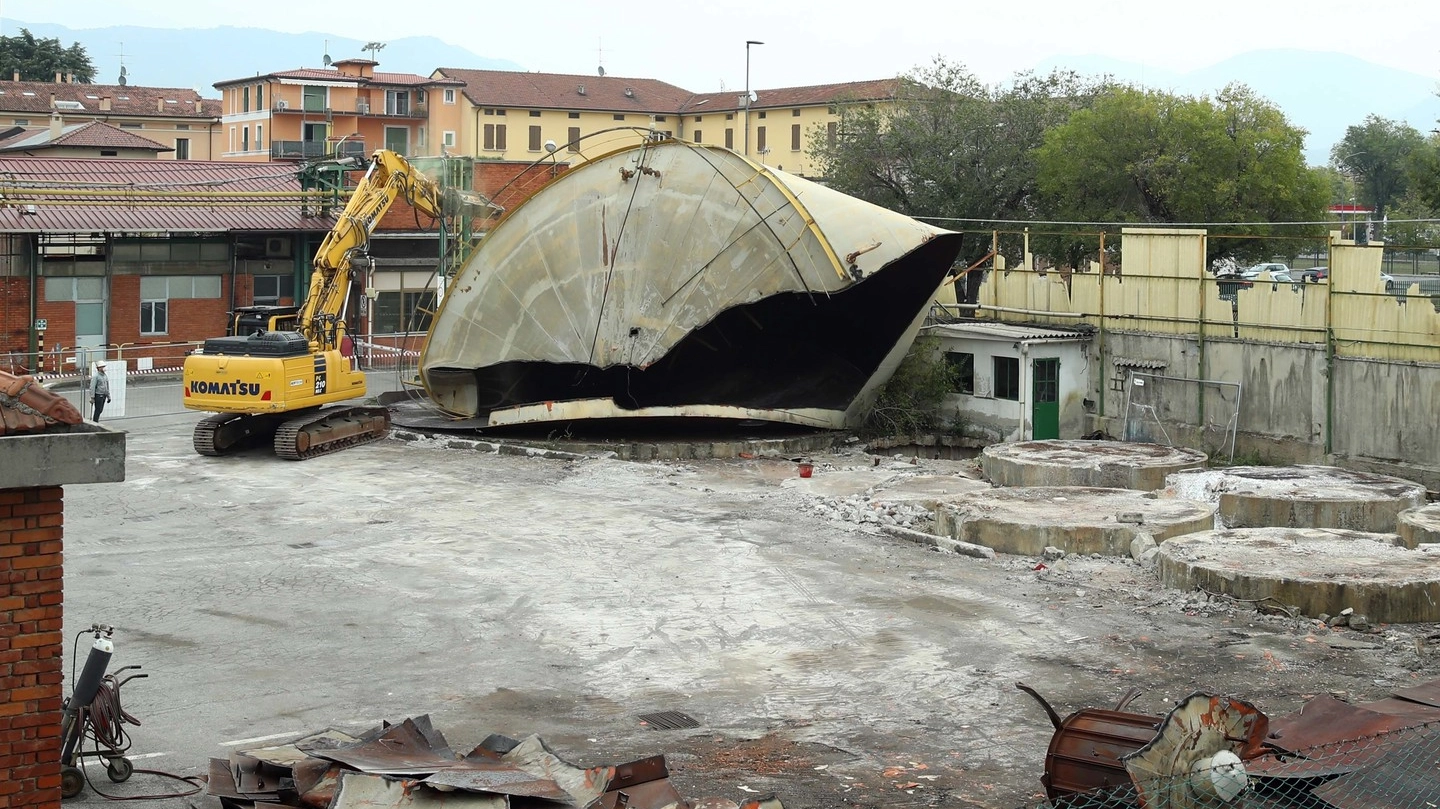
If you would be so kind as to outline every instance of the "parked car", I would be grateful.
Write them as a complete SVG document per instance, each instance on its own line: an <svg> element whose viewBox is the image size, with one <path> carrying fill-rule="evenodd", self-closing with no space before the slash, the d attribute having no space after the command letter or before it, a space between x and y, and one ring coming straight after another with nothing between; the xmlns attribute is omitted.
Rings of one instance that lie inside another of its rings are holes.
<svg viewBox="0 0 1440 809"><path fill-rule="evenodd" d="M1395 280L1393 276L1382 271L1380 278L1384 283L1384 287L1386 291L1393 291L1395 284Z"/></svg>
<svg viewBox="0 0 1440 809"><path fill-rule="evenodd" d="M1288 275L1289 269L1287 265L1283 263L1273 262L1267 262L1254 265L1240 271L1240 276L1249 280L1253 280L1262 274L1268 272L1272 274L1272 278L1275 272L1282 272Z"/></svg>
<svg viewBox="0 0 1440 809"><path fill-rule="evenodd" d="M1281 283L1294 283L1291 275L1288 270L1275 270L1270 272L1270 277L1272 282Z"/></svg>
<svg viewBox="0 0 1440 809"><path fill-rule="evenodd" d="M1328 267L1322 266L1307 269L1301 273L1302 280L1306 282L1316 282L1328 280Z"/></svg>

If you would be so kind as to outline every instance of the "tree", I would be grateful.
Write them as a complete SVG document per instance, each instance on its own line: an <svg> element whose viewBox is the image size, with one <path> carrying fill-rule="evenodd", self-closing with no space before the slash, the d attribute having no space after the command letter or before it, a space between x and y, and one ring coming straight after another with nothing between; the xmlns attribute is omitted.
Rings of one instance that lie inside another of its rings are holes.
<svg viewBox="0 0 1440 809"><path fill-rule="evenodd" d="M1383 219L1388 208L1407 191L1408 173L1412 153L1424 146L1424 139L1416 129L1403 122L1392 121L1372 114L1366 117L1361 125L1348 127L1345 136L1331 149L1332 164L1342 171L1352 174L1357 180L1363 200L1371 206L1377 219Z"/></svg>
<svg viewBox="0 0 1440 809"><path fill-rule="evenodd" d="M62 46L58 38L38 39L27 29L21 28L18 36L0 36L0 77L8 81L18 71L22 81L53 81L56 72L67 76L73 74L75 81L81 83L93 83L95 69L83 45L76 42L67 48Z"/></svg>
<svg viewBox="0 0 1440 809"><path fill-rule="evenodd" d="M1427 206L1432 214L1440 212L1440 135L1433 135L1412 152L1407 164L1407 184L1417 198Z"/></svg>
<svg viewBox="0 0 1440 809"><path fill-rule="evenodd" d="M1064 121L1076 109L1087 105L1097 88L1072 73L1057 72L1044 76L1021 74L1007 87L986 87L962 65L937 58L931 65L902 77L892 103L875 105L838 103L837 137L832 140L824 129L811 134L811 150L827 183L841 191L910 216L939 219L1009 219L1033 216L1036 172L1032 153L1048 128ZM987 249L977 242L966 247L965 256L973 260Z"/></svg>
<svg viewBox="0 0 1440 809"><path fill-rule="evenodd" d="M1091 108L1079 111L1048 133L1037 152L1038 182L1044 214L1053 219L1124 223L1254 223L1226 227L1227 232L1251 238L1209 241L1209 259L1231 256L1246 259L1272 255L1280 245L1269 223L1322 220L1330 191L1325 177L1307 167L1302 154L1304 130L1289 124L1278 108L1243 85L1230 85L1213 100L1125 86L1112 87L1097 98Z"/></svg>

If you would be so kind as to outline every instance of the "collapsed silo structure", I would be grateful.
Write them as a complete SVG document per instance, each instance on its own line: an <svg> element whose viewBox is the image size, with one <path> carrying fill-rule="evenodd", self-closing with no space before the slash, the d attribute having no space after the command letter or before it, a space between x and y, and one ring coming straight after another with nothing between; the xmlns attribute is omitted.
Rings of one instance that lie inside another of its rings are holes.
<svg viewBox="0 0 1440 809"><path fill-rule="evenodd" d="M755 420L827 428L854 428L908 349L930 304L960 249L961 237L718 148L663 140L623 149L582 164L557 178L509 213L490 233L448 287L421 355L421 376L432 401L455 416L477 417L490 426L616 418L683 418Z"/></svg>

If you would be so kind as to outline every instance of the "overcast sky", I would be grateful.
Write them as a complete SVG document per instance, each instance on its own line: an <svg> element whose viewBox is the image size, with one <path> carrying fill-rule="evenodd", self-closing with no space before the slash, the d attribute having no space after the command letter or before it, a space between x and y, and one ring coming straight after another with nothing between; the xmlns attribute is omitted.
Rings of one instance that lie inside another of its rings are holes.
<svg viewBox="0 0 1440 809"><path fill-rule="evenodd" d="M410 3L383 0L0 0L0 17L59 23L75 29L128 24L164 28L251 26L296 33L315 31L380 42L402 36L433 36L491 58L508 59L535 71L589 74L602 64L609 75L657 78L699 92L745 87L747 39L765 42L750 51L750 86L778 87L891 77L930 61L937 54L962 62L984 81L994 83L1053 57L1097 54L1184 73L1247 51L1282 47L1343 52L1381 64L1440 77L1440 3L1433 0L1305 0L1212 0L1206 4L1159 0L1027 0L979 3L965 0L672 0L666 2L579 0L521 3L438 0Z"/></svg>

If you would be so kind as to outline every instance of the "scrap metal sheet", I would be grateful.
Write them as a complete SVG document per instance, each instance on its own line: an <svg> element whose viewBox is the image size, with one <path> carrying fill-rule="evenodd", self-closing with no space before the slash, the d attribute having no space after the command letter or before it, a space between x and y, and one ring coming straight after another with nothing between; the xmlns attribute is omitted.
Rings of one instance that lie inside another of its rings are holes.
<svg viewBox="0 0 1440 809"><path fill-rule="evenodd" d="M479 760L466 760L457 766L435 773L421 782L429 786L454 788L475 792L485 792L516 796L533 797L556 801L567 801L569 796L554 779L537 776L509 764Z"/></svg>
<svg viewBox="0 0 1440 809"><path fill-rule="evenodd" d="M361 771L373 774L427 776L457 765L458 761L441 736L429 726L428 716L414 720L408 719L402 723L383 729L378 735L368 734L358 742L329 749L301 747L314 756L343 764Z"/></svg>
<svg viewBox="0 0 1440 809"><path fill-rule="evenodd" d="M503 796L464 792L443 792L418 786L414 782L390 780L382 776L350 772L343 775L330 809L440 809L508 809L508 799Z"/></svg>

